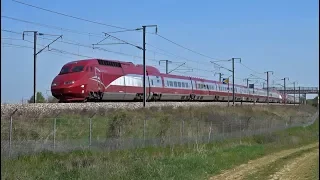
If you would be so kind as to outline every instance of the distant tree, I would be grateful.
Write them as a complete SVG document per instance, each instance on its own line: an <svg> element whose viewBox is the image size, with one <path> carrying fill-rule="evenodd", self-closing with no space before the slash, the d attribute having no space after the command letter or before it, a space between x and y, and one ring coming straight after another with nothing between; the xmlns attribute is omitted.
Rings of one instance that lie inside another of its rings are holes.
<svg viewBox="0 0 320 180"><path fill-rule="evenodd" d="M317 96L313 99L312 104L313 106L317 107L318 105L318 96Z"/></svg>
<svg viewBox="0 0 320 180"><path fill-rule="evenodd" d="M314 97L316 98L311 99L307 99L307 104L317 107L318 105L318 96Z"/></svg>
<svg viewBox="0 0 320 180"><path fill-rule="evenodd" d="M47 102L50 103L58 103L59 100L52 96L50 96L47 98Z"/></svg>
<svg viewBox="0 0 320 180"><path fill-rule="evenodd" d="M36 95L36 102L39 103L45 103L46 101L46 100L41 92L37 92ZM33 94L30 99L29 98L28 103L33 103L34 101L33 97L34 98Z"/></svg>

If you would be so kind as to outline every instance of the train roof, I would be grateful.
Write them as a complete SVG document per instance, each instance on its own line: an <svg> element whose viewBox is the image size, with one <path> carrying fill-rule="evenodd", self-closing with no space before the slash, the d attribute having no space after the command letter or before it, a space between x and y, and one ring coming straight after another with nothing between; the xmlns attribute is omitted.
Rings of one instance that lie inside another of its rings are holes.
<svg viewBox="0 0 320 180"><path fill-rule="evenodd" d="M223 84L222 82L213 80L210 80L202 78L190 76L186 76L170 74L165 74L160 72L159 69L153 66L148 66L147 64L146 68L149 74L161 75L162 76L172 78L190 79L191 78L193 80L207 82L218 84ZM67 63L68 64L70 64L80 62L85 64L93 62L96 63L100 60L106 61L119 63L123 65L126 65L134 67L143 68L143 65L141 64L135 64L131 62L122 61L118 60L104 59L96 58L92 58L94 59L86 59L78 60ZM236 87L240 87L247 88L247 87L243 85L239 85L235 84ZM278 91L272 89L272 91L270 88L270 92L274 92L279 93ZM256 88L254 89L257 90L264 90L266 89ZM232 85L231 83L228 85Z"/></svg>

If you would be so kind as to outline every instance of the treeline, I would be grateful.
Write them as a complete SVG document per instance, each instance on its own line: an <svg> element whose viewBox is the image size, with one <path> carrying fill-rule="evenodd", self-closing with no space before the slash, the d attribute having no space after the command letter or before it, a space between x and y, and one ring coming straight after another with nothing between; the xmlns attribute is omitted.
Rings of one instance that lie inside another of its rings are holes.
<svg viewBox="0 0 320 180"><path fill-rule="evenodd" d="M36 102L39 103L57 103L59 100L52 96L50 96L47 98L45 98L41 92L37 92L36 95ZM34 103L34 96L32 95L28 101L28 103Z"/></svg>
<svg viewBox="0 0 320 180"><path fill-rule="evenodd" d="M306 103L313 106L318 107L318 96L317 96L313 99L307 99L307 102Z"/></svg>

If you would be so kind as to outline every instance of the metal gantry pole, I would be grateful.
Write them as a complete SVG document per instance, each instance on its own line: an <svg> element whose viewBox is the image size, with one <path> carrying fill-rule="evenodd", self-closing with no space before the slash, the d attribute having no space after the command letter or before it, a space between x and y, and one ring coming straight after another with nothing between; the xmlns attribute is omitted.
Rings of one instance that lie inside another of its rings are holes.
<svg viewBox="0 0 320 180"><path fill-rule="evenodd" d="M269 106L269 73L267 70L267 103Z"/></svg>
<svg viewBox="0 0 320 180"><path fill-rule="evenodd" d="M296 98L295 100L296 97L295 88L295 82L293 82L294 88L294 106L296 102Z"/></svg>
<svg viewBox="0 0 320 180"><path fill-rule="evenodd" d="M299 88L299 106L301 103L300 90L300 85Z"/></svg>
<svg viewBox="0 0 320 180"><path fill-rule="evenodd" d="M166 74L168 74L168 60L166 60Z"/></svg>
<svg viewBox="0 0 320 180"><path fill-rule="evenodd" d="M233 79L232 77L233 81L232 79L233 86L232 84L233 90L233 107L235 104L235 94L234 81L235 77L234 79L234 58L232 58L232 73Z"/></svg>
<svg viewBox="0 0 320 180"><path fill-rule="evenodd" d="M229 106L229 101L230 103L229 97L230 92L229 94L230 91L229 86L229 81L228 83L228 108Z"/></svg>
<svg viewBox="0 0 320 180"><path fill-rule="evenodd" d="M37 31L34 31L34 81L33 96L34 94L33 100L35 104L36 102L36 55L37 57L36 49L37 33Z"/></svg>
<svg viewBox="0 0 320 180"><path fill-rule="evenodd" d="M161 62L164 61L166 64L166 74L169 74L169 68L168 70L169 63L172 63L172 61L167 60L159 60L159 66Z"/></svg>
<svg viewBox="0 0 320 180"><path fill-rule="evenodd" d="M145 57L146 59L145 54L146 50L145 47L146 41L145 43L146 30L146 26L142 26L143 28L143 107L147 106L146 105L146 81L145 83L146 79L146 61Z"/></svg>
<svg viewBox="0 0 320 180"><path fill-rule="evenodd" d="M142 47L143 53L143 107L147 106L146 105L146 53L145 55L146 51L146 47L145 49L146 41L146 27L156 27L155 35L156 33L157 35L157 25L148 25L146 26L142 26L143 32L143 49Z"/></svg>
<svg viewBox="0 0 320 180"><path fill-rule="evenodd" d="M232 84L233 88L233 107L235 104L235 81L234 83L235 79L234 74L235 73L234 62L235 59L239 59L241 64L241 58L232 58L232 70L233 82L233 86Z"/></svg>
<svg viewBox="0 0 320 180"><path fill-rule="evenodd" d="M284 80L284 87L283 85L284 89L284 100L285 98L284 103L285 105L287 100L286 91L286 79L290 80L288 79L290 78L286 78L286 77L281 80Z"/></svg>
<svg viewBox="0 0 320 180"><path fill-rule="evenodd" d="M46 46L38 52L36 52L37 48L37 35L46 35L42 33L38 33L37 31L23 31L23 41L24 39L25 33L32 32L33 32L34 36L34 48L33 46L34 54L33 52L34 58L34 70L33 74L34 72L33 87L34 85L33 90L33 103L36 103L36 63L37 55L42 52L45 48L49 48L50 45L60 38L62 38L62 35L56 35L59 36L59 37Z"/></svg>
<svg viewBox="0 0 320 180"><path fill-rule="evenodd" d="M267 71L266 70L267 76L267 103L269 106L269 72L271 72L273 75L273 71Z"/></svg>

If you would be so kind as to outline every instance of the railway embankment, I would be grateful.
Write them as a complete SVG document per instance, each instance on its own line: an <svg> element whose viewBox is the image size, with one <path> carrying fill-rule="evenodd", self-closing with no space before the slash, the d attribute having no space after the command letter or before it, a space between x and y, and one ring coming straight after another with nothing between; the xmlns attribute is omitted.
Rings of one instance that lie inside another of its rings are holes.
<svg viewBox="0 0 320 180"><path fill-rule="evenodd" d="M306 117L314 114L318 110L309 106L293 107L276 107L254 106L229 108L224 107L206 106L202 107L175 108L169 107L159 109L155 108L131 110L126 109L118 110L102 111L96 114L96 119L91 120L101 124L92 124L92 137L97 139L98 129L103 133L104 137L132 137L145 135L145 137L153 136L168 137L172 139L177 136L181 135L181 127L184 127L183 137L198 137L187 143L165 144L161 146L151 146L135 149L123 149L111 151L96 150L93 145L91 149L80 149L69 152L43 152L39 154L23 155L18 158L11 158L2 160L2 178L7 179L135 179L198 179L209 178L224 172L223 170L231 169L255 159L284 150L301 147L319 141L319 120L308 126L303 126L300 122ZM55 137L57 141L64 137L79 137L89 133L76 124L87 118L89 112L84 112L80 115L75 112L66 112L59 115L64 118L61 122L57 123L56 130L61 133ZM46 130L45 126L33 131L33 135L26 133L36 125L28 125L28 123L43 121L46 117L40 117L36 119L24 119L24 129L22 134L16 136L33 138L44 136ZM220 131L226 136L233 132L235 136L218 141L201 141L201 137L211 134L211 138L217 137ZM229 121L233 126L225 126L224 130L211 128L212 120L218 124L225 124ZM241 120L241 125L237 124L237 120L246 117L251 117L249 121ZM73 123L63 128L70 119L76 119ZM271 129L284 124L283 129ZM257 132L245 136L244 132ZM268 122L265 126L257 122ZM299 124L299 126L291 126L290 124ZM254 131L253 127L258 127L257 131ZM52 141L47 135L47 141ZM264 131L258 128L264 127ZM101 133L99 138L103 138Z"/></svg>
<svg viewBox="0 0 320 180"><path fill-rule="evenodd" d="M68 106L64 109L55 109L51 110L44 104L42 110L34 109L30 106L25 109L22 107L16 111L12 117L4 112L1 121L2 140L7 140L10 132L10 120L12 120L12 140L22 141L27 140L39 141L44 139L50 141L55 138L56 141L85 139L88 140L89 134L92 141L96 140L98 141L113 138L119 139L130 138L140 139L153 138L159 138L164 144L176 140L186 138L206 138L208 142L214 138L223 138L226 136L234 137L239 136L245 136L255 133L267 132L286 127L306 124L311 116L318 110L309 106L239 106L231 107L207 105L197 106L185 106L187 107L175 106L151 107L145 109L139 108L135 109L125 108L118 109L114 108L102 108L96 105L87 104L82 108L75 108ZM43 106L39 104L36 106Z"/></svg>

